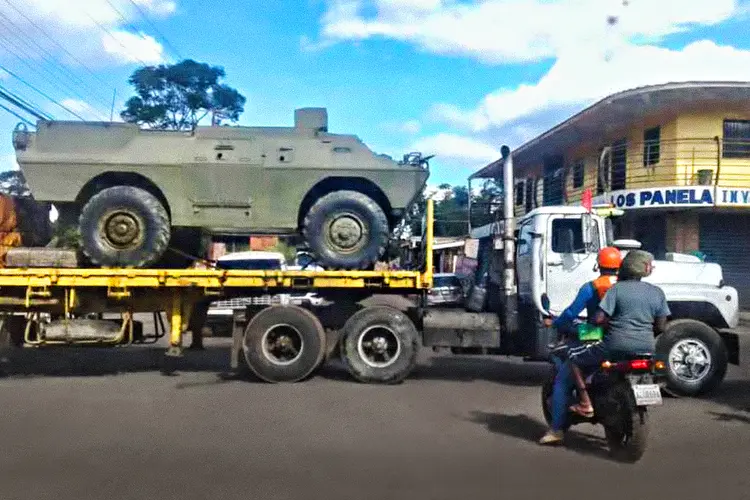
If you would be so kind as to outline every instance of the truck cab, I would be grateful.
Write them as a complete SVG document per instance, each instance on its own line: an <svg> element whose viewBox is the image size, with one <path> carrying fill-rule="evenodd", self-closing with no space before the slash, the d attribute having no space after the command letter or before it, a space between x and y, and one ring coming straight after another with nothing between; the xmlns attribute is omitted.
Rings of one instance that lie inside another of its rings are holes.
<svg viewBox="0 0 750 500"><path fill-rule="evenodd" d="M513 204L486 186L488 180L498 182L498 172L493 171L490 179L475 175L470 179L470 237L478 241L476 255L466 256L477 260L466 302L466 313L452 314L447 310L428 310L424 316L425 344L449 348L455 353L477 353L522 356L529 360L546 360L557 332L544 326L542 320L542 295L549 297L551 313L559 314L573 301L580 287L598 276L597 253L604 246L616 246L624 253L641 245L635 240L615 240L610 219L619 213L610 207L556 206L538 207L519 217L515 217ZM672 313L666 331L657 338L657 355L666 360L668 387L674 393L693 395L708 392L722 381L729 362L739 364L739 336L727 330L737 327L739 320L738 295L736 289L724 283L721 266L688 255L672 253L664 260L655 262L654 270L646 280L663 289ZM513 201L512 159L509 154L500 165L507 188L503 194ZM480 195L471 185L471 179L481 178L484 183Z"/></svg>

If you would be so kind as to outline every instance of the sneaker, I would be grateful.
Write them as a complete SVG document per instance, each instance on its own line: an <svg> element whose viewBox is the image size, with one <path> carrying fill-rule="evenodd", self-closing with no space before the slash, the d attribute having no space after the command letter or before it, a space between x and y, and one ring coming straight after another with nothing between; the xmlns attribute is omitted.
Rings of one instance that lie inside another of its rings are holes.
<svg viewBox="0 0 750 500"><path fill-rule="evenodd" d="M550 430L539 440L539 444L544 445L554 445L561 444L563 440L564 433L561 431L552 431Z"/></svg>

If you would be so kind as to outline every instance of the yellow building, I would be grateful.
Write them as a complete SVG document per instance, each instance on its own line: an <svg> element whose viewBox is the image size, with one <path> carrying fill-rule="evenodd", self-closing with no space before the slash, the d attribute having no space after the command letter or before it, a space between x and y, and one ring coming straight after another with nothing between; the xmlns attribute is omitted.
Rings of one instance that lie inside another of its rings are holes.
<svg viewBox="0 0 750 500"><path fill-rule="evenodd" d="M580 203L583 190L591 189L595 204L610 203L625 210L625 215L616 222L617 237L637 239L659 258L667 252L702 252L708 261L718 262L723 266L725 282L738 289L742 306L750 307L750 82L684 82L637 88L607 97L514 150L516 214L521 215L539 206ZM496 162L485 167L487 173L496 171ZM480 171L472 177L483 177Z"/></svg>

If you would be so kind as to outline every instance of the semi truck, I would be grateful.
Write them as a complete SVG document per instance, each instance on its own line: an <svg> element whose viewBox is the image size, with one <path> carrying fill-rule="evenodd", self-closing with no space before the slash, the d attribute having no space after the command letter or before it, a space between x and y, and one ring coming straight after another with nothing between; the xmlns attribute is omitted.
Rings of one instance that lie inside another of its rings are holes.
<svg viewBox="0 0 750 500"><path fill-rule="evenodd" d="M419 270L270 270L17 267L0 269L0 310L4 311L3 339L13 348L59 346L126 346L147 341L133 315L137 312L167 312L169 322L167 360L182 356L182 342L192 310L200 301L279 294L316 293L323 303L251 305L234 313L230 366L271 383L304 381L327 360L339 356L354 379L364 383L390 384L404 381L414 369L419 348L447 349L456 355L480 354L521 357L528 361L545 361L556 332L543 324L542 296L550 297L551 313L558 313L570 302L580 286L596 275L596 251L605 245L636 246L635 242L614 240L609 210L567 206L540 207L516 220L513 211L513 168L511 151L504 146L495 177L505 187L500 206L490 223L476 231L479 265L464 308L427 306L426 296L433 283L433 202L427 202ZM713 390L723 380L728 362L739 363L741 336L731 330L738 324L738 291L724 283L720 265L681 261L659 261L650 280L665 290L672 313L666 332L657 338L658 354L667 361L667 389L677 394L696 395ZM103 313L119 313L120 321L100 319ZM401 300L383 300L390 295Z"/></svg>

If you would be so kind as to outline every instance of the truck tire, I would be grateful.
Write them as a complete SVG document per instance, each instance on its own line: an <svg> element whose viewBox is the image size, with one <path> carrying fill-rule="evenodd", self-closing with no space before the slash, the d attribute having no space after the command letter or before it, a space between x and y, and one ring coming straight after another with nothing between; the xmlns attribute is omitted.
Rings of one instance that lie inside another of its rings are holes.
<svg viewBox="0 0 750 500"><path fill-rule="evenodd" d="M165 208L157 198L145 190L130 186L117 186L105 189L93 196L84 206L79 219L79 225L82 241L83 253L95 264L107 267L146 267L157 261L166 250L170 239L170 223L169 216Z"/></svg>
<svg viewBox="0 0 750 500"><path fill-rule="evenodd" d="M270 383L295 382L305 379L318 367L325 353L325 333L321 323L311 312L297 306L271 306L262 310L247 324L243 339L243 351L247 365L258 378Z"/></svg>
<svg viewBox="0 0 750 500"><path fill-rule="evenodd" d="M319 199L310 209L305 217L302 231L311 251L323 267L339 269L361 269L370 267L384 254L389 238L389 224L383 209L371 198L359 192L347 190L331 192Z"/></svg>
<svg viewBox="0 0 750 500"><path fill-rule="evenodd" d="M419 348L418 332L410 318L398 310L385 306L377 306L363 309L351 316L344 325L340 347L342 360L353 377L360 382L369 383L395 384L403 381L414 368Z"/></svg>
<svg viewBox="0 0 750 500"><path fill-rule="evenodd" d="M13 347L22 347L24 340L24 336L26 321L25 317L16 315L8 314L0 318L0 349L5 349Z"/></svg>
<svg viewBox="0 0 750 500"><path fill-rule="evenodd" d="M679 319L669 323L664 333L657 338L656 347L658 357L666 362L667 392L679 396L695 396L707 393L716 388L723 380L727 370L728 358L727 348L719 334L711 327L697 320Z"/></svg>

